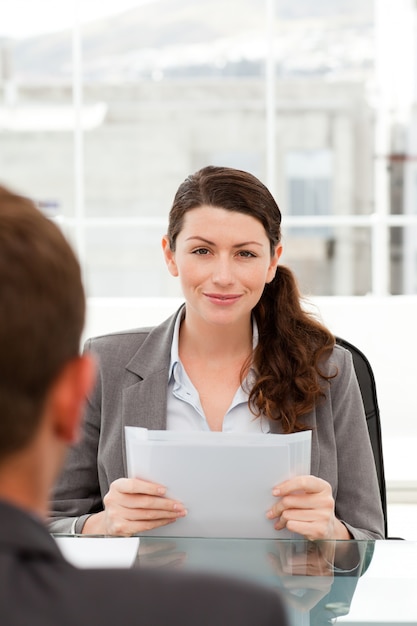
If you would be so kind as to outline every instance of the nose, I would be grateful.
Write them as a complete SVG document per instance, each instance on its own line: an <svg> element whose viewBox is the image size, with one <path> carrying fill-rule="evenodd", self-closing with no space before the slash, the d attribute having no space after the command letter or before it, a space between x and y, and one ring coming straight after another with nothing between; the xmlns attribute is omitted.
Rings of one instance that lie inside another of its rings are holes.
<svg viewBox="0 0 417 626"><path fill-rule="evenodd" d="M213 283L222 286L228 286L234 282L234 278L231 259L227 258L223 258L219 257L213 269L213 276L212 274Z"/></svg>

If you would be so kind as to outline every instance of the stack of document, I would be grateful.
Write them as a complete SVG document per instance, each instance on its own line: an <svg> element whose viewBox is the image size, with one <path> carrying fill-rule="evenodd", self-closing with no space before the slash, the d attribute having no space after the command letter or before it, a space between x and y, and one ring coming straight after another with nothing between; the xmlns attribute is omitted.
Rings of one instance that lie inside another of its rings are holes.
<svg viewBox="0 0 417 626"><path fill-rule="evenodd" d="M169 525L143 533L154 536L240 538L291 538L296 536L286 530L276 531L272 520L266 519L266 514L276 500L272 495L272 488L292 476L310 474L311 440L311 431L285 435L271 434L244 434L209 432L158 431L135 427L125 427L126 451L128 476L159 483L167 487L167 496L181 501L188 511L188 515Z"/></svg>

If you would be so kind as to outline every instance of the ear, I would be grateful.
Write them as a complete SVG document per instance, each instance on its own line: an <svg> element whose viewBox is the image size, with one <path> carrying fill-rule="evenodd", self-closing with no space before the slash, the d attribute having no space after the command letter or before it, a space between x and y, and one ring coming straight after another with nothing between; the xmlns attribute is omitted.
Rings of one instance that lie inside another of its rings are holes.
<svg viewBox="0 0 417 626"><path fill-rule="evenodd" d="M275 248L275 252L271 258L271 262L269 267L267 273L266 283L269 283L274 279L281 254L283 249L282 244L278 244Z"/></svg>
<svg viewBox="0 0 417 626"><path fill-rule="evenodd" d="M171 250L168 237L165 235L162 239L162 247L166 264L170 273L175 277L179 276L178 275L178 270L175 259L175 253Z"/></svg>
<svg viewBox="0 0 417 626"><path fill-rule="evenodd" d="M61 440L68 444L74 443L79 438L81 420L86 399L92 388L95 378L95 364L91 355L85 354L73 359L68 363L64 367L54 384L50 393L49 400L55 435Z"/></svg>

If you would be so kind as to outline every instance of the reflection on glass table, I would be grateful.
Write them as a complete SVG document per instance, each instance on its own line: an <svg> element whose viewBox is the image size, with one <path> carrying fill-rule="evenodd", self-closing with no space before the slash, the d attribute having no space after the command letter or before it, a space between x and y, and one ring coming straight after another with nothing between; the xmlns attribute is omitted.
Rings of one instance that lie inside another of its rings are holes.
<svg viewBox="0 0 417 626"><path fill-rule="evenodd" d="M74 536L68 537L56 536L66 557L74 562L80 552L80 544L84 545L82 566L88 565L87 551L91 554L91 566L98 567L97 554L101 555L101 566L112 566L117 545L126 556L126 567L193 569L237 576L275 587L285 598L292 626L324 626L328 624L387 626L417 624L417 604L415 600L417 585L417 542L405 541L342 541L310 542L302 540L169 538L140 536L139 545L129 538ZM95 541L100 545L92 549Z"/></svg>
<svg viewBox="0 0 417 626"><path fill-rule="evenodd" d="M248 578L277 588L284 597L294 626L309 624L313 625L331 624L334 619L348 613L351 601L358 579L369 565L374 549L374 542L310 542L303 540L265 540L173 538L162 541L158 538L142 537L135 567L176 567L225 573Z"/></svg>

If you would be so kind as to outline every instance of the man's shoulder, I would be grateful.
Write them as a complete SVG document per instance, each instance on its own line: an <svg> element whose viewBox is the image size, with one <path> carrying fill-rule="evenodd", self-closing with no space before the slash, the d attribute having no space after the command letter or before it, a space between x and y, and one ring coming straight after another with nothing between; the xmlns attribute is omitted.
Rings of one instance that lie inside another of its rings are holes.
<svg viewBox="0 0 417 626"><path fill-rule="evenodd" d="M77 569L64 560L57 546L44 527L22 511L3 505L3 511L23 526L20 543L10 531L3 539L3 550L0 543L0 569L4 574L0 591L0 623L12 626L29 623L34 626L74 625L78 623L112 625L119 623L122 614L124 626L142 625L157 626L168 623L180 626L229 626L236 623L242 626L283 626L287 624L283 604L274 590L239 579L202 573L142 568L124 569Z"/></svg>
<svg viewBox="0 0 417 626"><path fill-rule="evenodd" d="M242 626L287 626L286 612L282 600L275 590L241 580L193 572L180 572L164 570L138 569L99 570L77 569L58 559L48 561L34 558L29 568L22 563L19 568L7 566L9 571L19 578L19 588L6 584L0 592L0 623L15 626L26 624L33 626L55 626L59 624L73 626L80 623L113 626L122 620L123 626L160 626L166 624L177 626L228 626L235 624Z"/></svg>
<svg viewBox="0 0 417 626"><path fill-rule="evenodd" d="M139 615L143 617L143 622L148 626L158 626L165 623L184 626L228 626L232 624L265 626L286 625L285 610L281 600L276 591L257 584L223 575L206 574L193 572L175 572L166 570L136 569L138 570L96 571L84 570L82 577L84 581L80 584L91 593L91 586L100 593L102 606L100 611L104 609L103 604L109 605L104 612L102 624L112 623L105 621L114 610L114 619L118 613L123 612L125 626L137 624ZM118 588L118 596L115 607L115 598L111 591ZM100 616L93 613L89 618L94 621Z"/></svg>

